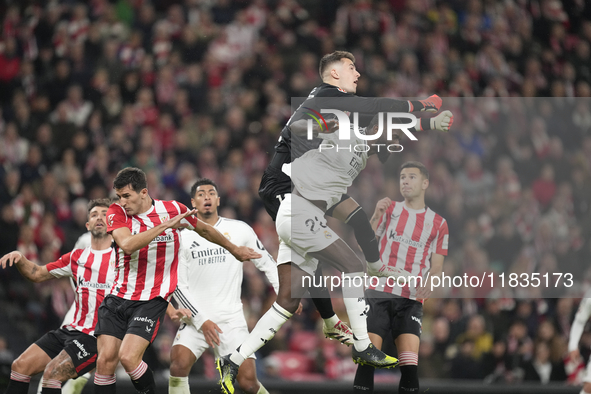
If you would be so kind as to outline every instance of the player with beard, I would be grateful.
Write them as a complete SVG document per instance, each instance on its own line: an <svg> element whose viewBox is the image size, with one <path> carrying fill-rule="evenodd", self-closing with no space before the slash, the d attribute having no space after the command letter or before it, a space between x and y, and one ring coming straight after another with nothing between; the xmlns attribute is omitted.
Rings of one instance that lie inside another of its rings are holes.
<svg viewBox="0 0 591 394"><path fill-rule="evenodd" d="M57 260L44 266L39 266L27 259L18 251L11 252L0 259L0 265L5 268L14 264L25 278L34 282L40 282L55 278L72 277L76 286L75 310L71 323L49 332L32 345L13 362L10 380L6 394L27 394L31 377L43 371L42 386L42 394L61 393L62 382L73 379L90 371L95 368L97 356L97 341L94 335L97 318L96 313L105 296L110 291L114 278L115 253L111 246L112 238L107 232L106 216L110 203L109 199L99 199L89 202L87 227L91 235L91 245L83 249L76 249Z"/></svg>

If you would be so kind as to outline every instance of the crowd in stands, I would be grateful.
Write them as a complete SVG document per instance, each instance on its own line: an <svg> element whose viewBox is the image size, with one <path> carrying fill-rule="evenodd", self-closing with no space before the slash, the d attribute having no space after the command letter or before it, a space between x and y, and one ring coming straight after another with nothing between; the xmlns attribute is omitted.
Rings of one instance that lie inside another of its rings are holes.
<svg viewBox="0 0 591 394"><path fill-rule="evenodd" d="M150 195L160 199L175 199L189 205L191 184L201 176L216 180L222 200L221 215L243 220L251 225L274 256L279 245L273 221L265 211L256 191L280 131L291 113L290 97L304 97L319 83L318 64L321 55L343 49L353 52L360 75L358 95L385 97L424 97L437 93L457 117L449 134L422 133L416 142L403 141L404 151L391 157L384 167L372 159L350 192L371 216L377 201L386 196L399 200L397 167L409 158L424 162L432 173L427 204L449 221L450 252L443 269L447 272L570 272L579 279L576 286L559 288L549 295L531 288L502 292L488 287L463 294L453 293L426 301L419 367L421 377L480 379L508 382L576 379L565 365L566 343L574 313L591 275L586 268L591 252L591 3L577 0L449 0L272 0L131 0L78 2L67 0L5 2L1 7L0 82L0 255L17 249L39 264L46 264L72 249L78 237L86 231L86 201L112 195L112 178L124 166L137 166L147 172ZM347 348L321 338L320 319L311 302L307 302L303 315L295 316L260 353L259 366L267 377L314 380L350 379L356 370ZM0 334L10 340L0 343L5 354L17 354L46 331L58 327L74 296L67 280L32 286L13 268L0 271ZM253 325L270 304L270 288L252 265L245 265L244 303L249 322ZM168 322L156 342L153 362L166 369L175 326ZM211 357L195 366L196 373L215 377ZM584 334L581 347L588 359L591 335ZM355 246L353 235L340 227L344 238ZM342 301L334 299L335 310L344 316ZM392 374L377 375L376 381L391 379Z"/></svg>

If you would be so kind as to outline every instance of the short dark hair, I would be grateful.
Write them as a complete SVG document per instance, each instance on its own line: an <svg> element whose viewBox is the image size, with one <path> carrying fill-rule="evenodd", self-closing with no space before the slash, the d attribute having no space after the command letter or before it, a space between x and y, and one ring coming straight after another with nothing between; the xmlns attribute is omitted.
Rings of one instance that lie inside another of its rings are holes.
<svg viewBox="0 0 591 394"><path fill-rule="evenodd" d="M326 55L321 58L319 65L319 73L321 78L323 78L323 73L327 70L328 66L336 62L340 61L344 58L348 59L355 63L355 58L353 54L349 52L345 51L336 51Z"/></svg>
<svg viewBox="0 0 591 394"><path fill-rule="evenodd" d="M134 167L128 167L118 172L113 182L113 189L121 189L126 186L130 185L133 190L138 193L147 187L147 180L146 175L141 169Z"/></svg>
<svg viewBox="0 0 591 394"><path fill-rule="evenodd" d="M195 182L191 188L191 195L192 199L194 197L198 187L200 186L207 185L212 185L218 192L218 188L215 182L210 179L206 178L202 178Z"/></svg>
<svg viewBox="0 0 591 394"><path fill-rule="evenodd" d="M429 173L425 165L420 162L416 161L410 161L403 163L400 169L401 171L406 168L415 168L419 169L421 174L425 179L429 179Z"/></svg>
<svg viewBox="0 0 591 394"><path fill-rule="evenodd" d="M107 198L103 198L101 199L95 199L91 200L88 204L88 214L94 208L98 206L98 207L102 207L109 208L112 202L111 199Z"/></svg>

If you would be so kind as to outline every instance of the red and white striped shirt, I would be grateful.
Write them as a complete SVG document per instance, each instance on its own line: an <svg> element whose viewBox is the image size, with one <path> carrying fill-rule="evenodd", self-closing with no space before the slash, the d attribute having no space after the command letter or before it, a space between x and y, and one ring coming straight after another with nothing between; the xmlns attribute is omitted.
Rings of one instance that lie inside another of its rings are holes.
<svg viewBox="0 0 591 394"><path fill-rule="evenodd" d="M115 247L117 258L115 282L112 290L112 294L125 299L137 301L147 301L160 296L168 300L177 286L177 279L178 257L180 245L179 229L168 229L155 238L146 246L130 255L125 253L117 244ZM163 201L154 199L153 204L148 211L141 214L129 216L119 204L112 204L109 208L107 214L107 229L109 233L119 228L127 227L133 235L146 231L188 210L186 206L175 201ZM191 229L195 227L197 219L192 216L185 219Z"/></svg>
<svg viewBox="0 0 591 394"><path fill-rule="evenodd" d="M101 250L94 250L89 247L83 249L75 249L71 252L62 256L56 261L45 265L49 272L57 278L64 277L73 277L76 286L75 290L76 296L75 302L76 306L73 321L66 325L89 335L93 335L98 318L98 310L105 296L110 293L114 278L115 252L113 248Z"/></svg>
<svg viewBox="0 0 591 394"><path fill-rule="evenodd" d="M380 219L375 233L378 239L381 261L389 265L410 272L412 276L424 276L430 268L430 257L432 253L447 255L449 234L446 220L441 216L428 208L417 210L409 208L402 202L393 202ZM399 286L389 278L381 277L377 286L370 286L369 289L393 294L415 300L416 289L412 280L411 285ZM399 284L405 284L401 280Z"/></svg>

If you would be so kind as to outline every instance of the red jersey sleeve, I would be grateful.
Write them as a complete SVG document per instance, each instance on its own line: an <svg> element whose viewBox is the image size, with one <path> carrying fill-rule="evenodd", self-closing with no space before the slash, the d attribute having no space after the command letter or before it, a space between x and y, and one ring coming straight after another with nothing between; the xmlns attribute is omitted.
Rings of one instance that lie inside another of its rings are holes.
<svg viewBox="0 0 591 394"><path fill-rule="evenodd" d="M444 219L441 225L437 235L437 240L435 253L447 256L448 252L448 241L449 235L447 223Z"/></svg>
<svg viewBox="0 0 591 394"><path fill-rule="evenodd" d="M124 227L131 229L131 219L126 213L123 207L118 204L114 203L109 208L107 212L107 232L110 233L116 229Z"/></svg>
<svg viewBox="0 0 591 394"><path fill-rule="evenodd" d="M71 259L72 251L60 257L57 261L53 262L47 264L46 267L49 273L50 273L57 278L72 276Z"/></svg>
<svg viewBox="0 0 591 394"><path fill-rule="evenodd" d="M189 225L188 229L194 230L197 224L198 218L192 215L185 218L181 221L181 223ZM178 203L179 210L179 214L183 214L189 210L184 204L180 203Z"/></svg>

